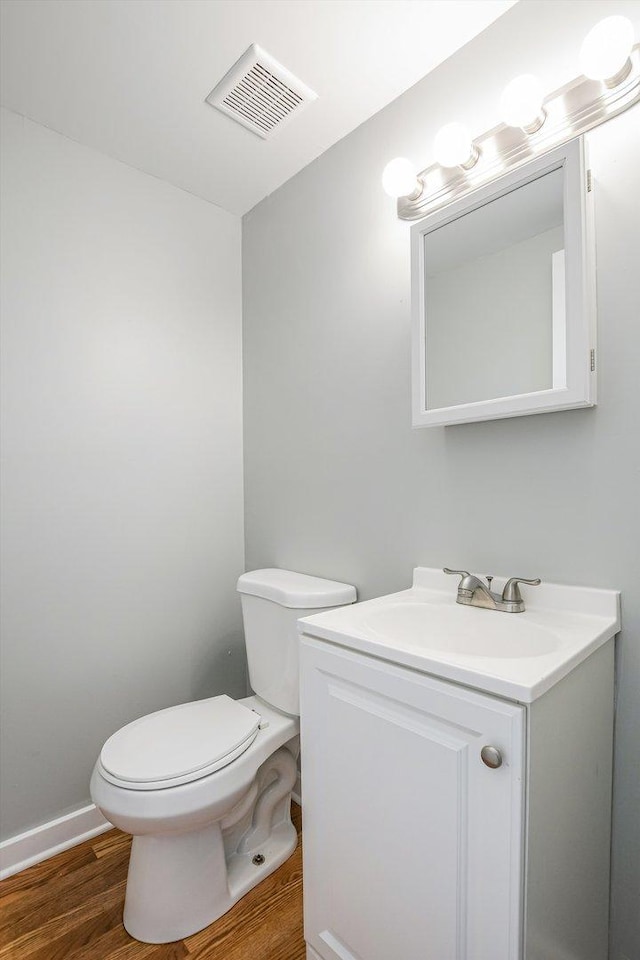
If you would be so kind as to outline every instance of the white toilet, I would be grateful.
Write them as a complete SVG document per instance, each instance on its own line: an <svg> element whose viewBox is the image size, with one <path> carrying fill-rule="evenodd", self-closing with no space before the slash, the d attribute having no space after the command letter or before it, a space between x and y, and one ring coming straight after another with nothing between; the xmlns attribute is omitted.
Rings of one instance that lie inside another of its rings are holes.
<svg viewBox="0 0 640 960"><path fill-rule="evenodd" d="M250 682L255 695L236 701L224 695L165 709L132 722L114 734L103 747L91 779L91 798L111 824L133 835L123 922L130 935L143 942L162 943L185 938L216 920L256 884L288 858L296 847L297 835L290 817L290 796L296 780L299 744L298 659L297 618L357 600L354 586L277 569L266 569L244 574L239 579Z"/></svg>

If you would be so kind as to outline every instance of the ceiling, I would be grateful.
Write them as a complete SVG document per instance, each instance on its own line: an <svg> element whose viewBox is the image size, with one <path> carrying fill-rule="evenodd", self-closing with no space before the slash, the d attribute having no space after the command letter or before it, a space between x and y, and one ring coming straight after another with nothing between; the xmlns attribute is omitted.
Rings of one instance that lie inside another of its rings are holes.
<svg viewBox="0 0 640 960"><path fill-rule="evenodd" d="M2 105L65 135L195 194L235 214L243 214L349 132L402 93L510 8L515 0L179 0L2 0ZM270 140L263 140L204 102L211 89L252 42L256 42L317 93L319 97Z"/></svg>

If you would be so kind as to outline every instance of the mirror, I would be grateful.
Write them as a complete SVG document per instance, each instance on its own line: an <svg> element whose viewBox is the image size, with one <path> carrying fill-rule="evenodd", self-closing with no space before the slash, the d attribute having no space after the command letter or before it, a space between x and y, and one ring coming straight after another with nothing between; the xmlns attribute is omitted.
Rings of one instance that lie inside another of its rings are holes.
<svg viewBox="0 0 640 960"><path fill-rule="evenodd" d="M414 426L442 425L593 405L595 401L595 350L592 308L593 258L587 255L589 199L582 141L574 141L414 225L412 233L414 336Z"/></svg>
<svg viewBox="0 0 640 960"><path fill-rule="evenodd" d="M426 407L430 409L549 389L553 386L553 344L556 339L564 342L564 296L558 318L552 315L561 274L553 265L564 258L563 213L563 176L559 168L425 235L425 306L428 323L426 327ZM553 336L553 325L562 329L557 338Z"/></svg>

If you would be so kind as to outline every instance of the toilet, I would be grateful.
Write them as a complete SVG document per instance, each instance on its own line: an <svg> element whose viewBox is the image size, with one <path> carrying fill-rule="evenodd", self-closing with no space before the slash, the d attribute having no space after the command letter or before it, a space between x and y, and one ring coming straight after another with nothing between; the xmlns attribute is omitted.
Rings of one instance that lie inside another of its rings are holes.
<svg viewBox="0 0 640 960"><path fill-rule="evenodd" d="M167 708L129 723L106 741L93 771L90 790L93 801L108 821L133 836L123 919L125 928L134 938L153 944L183 939L213 922L292 854L298 841L290 815L291 792L296 782L299 745L298 618L356 601L354 586L279 569L264 569L243 574L239 580L250 682L254 695L236 701L225 695Z"/></svg>

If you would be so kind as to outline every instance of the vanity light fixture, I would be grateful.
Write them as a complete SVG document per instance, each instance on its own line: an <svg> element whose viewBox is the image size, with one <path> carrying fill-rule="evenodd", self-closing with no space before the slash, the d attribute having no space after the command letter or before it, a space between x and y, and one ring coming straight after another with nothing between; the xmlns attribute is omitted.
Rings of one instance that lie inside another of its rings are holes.
<svg viewBox="0 0 640 960"><path fill-rule="evenodd" d="M534 76L530 74L524 74L514 78L507 86L503 92L500 103L502 119L507 126L518 127L528 134L536 133L542 126L546 118L546 113L543 108L544 92L541 82Z"/></svg>
<svg viewBox="0 0 640 960"><path fill-rule="evenodd" d="M585 133L640 101L640 44L634 44L634 27L629 19L616 15L604 19L594 26L584 39L579 56L581 75L546 96L539 80L531 74L523 74L513 79L504 90L500 104L503 123L473 139L462 123L448 123L438 131L434 144L435 163L418 173L408 160L397 158L386 166L382 185L390 195L397 198L397 212L401 219L416 220L487 184L510 169L516 167Z"/></svg>
<svg viewBox="0 0 640 960"><path fill-rule="evenodd" d="M628 76L632 68L630 56L633 47L634 37L633 25L626 17L617 15L605 18L593 27L584 39L580 52L580 64L583 74L588 78L601 81L609 88L614 87Z"/></svg>

